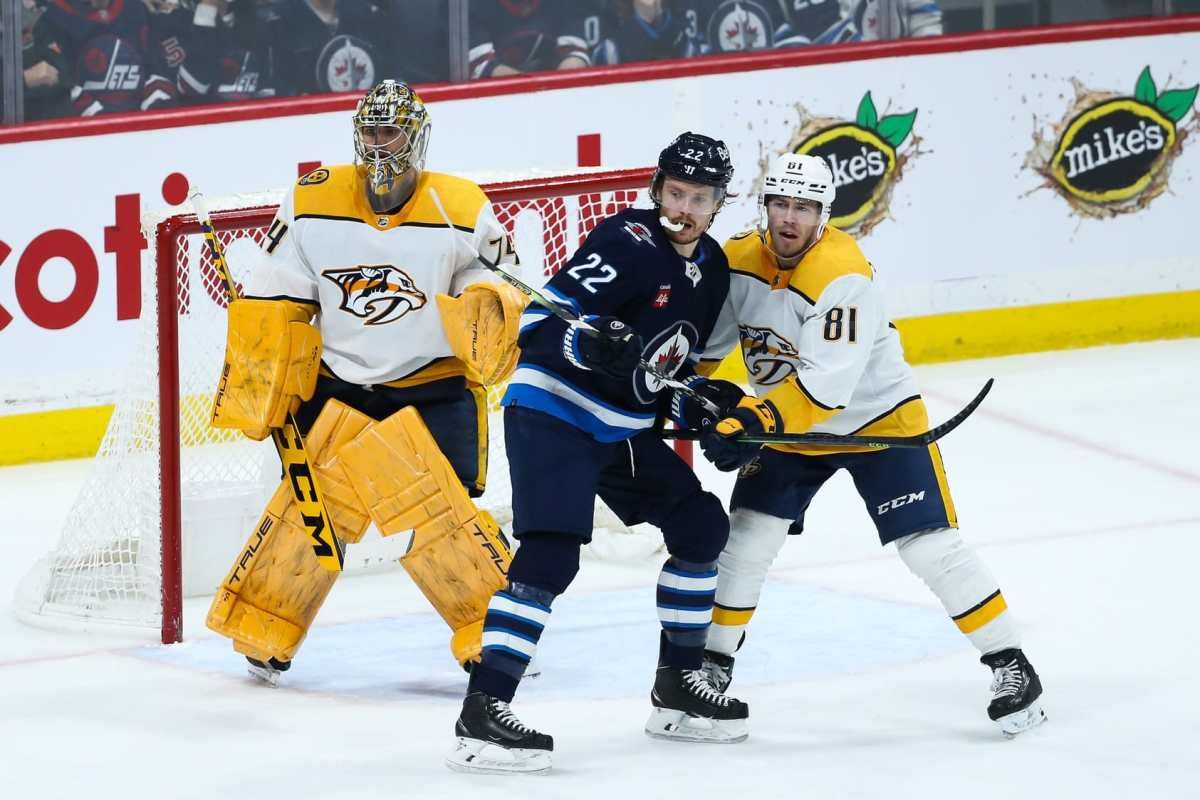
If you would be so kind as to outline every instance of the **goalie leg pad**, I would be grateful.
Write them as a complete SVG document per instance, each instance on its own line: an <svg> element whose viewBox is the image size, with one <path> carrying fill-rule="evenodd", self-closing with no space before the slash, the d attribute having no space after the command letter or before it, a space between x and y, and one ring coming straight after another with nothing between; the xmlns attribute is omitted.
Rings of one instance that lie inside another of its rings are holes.
<svg viewBox="0 0 1200 800"><path fill-rule="evenodd" d="M451 647L460 663L478 658L481 626L491 595L506 585L508 568L512 558L508 541L489 514L478 510L415 408L407 406L339 450L339 462L383 536L413 530L413 539L408 552L400 562L437 612L455 632Z"/></svg>
<svg viewBox="0 0 1200 800"><path fill-rule="evenodd" d="M313 553L312 544L294 501L290 484L285 481L278 487L259 522L216 595L207 618L208 628L234 640L234 650L263 662L274 657L284 662L293 658L338 574L322 568ZM370 520L333 453L374 424L368 417L335 400L329 400L313 426L306 443L335 531L346 542L360 541Z"/></svg>

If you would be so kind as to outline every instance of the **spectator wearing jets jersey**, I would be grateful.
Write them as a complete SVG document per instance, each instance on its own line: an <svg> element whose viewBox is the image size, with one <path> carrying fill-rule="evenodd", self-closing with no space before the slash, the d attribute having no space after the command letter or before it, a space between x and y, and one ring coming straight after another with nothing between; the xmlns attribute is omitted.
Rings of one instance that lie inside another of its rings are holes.
<svg viewBox="0 0 1200 800"><path fill-rule="evenodd" d="M697 24L696 3L685 0L617 0L609 8L604 27L610 47L597 48L596 62L611 64L693 57L705 53L704 41Z"/></svg>
<svg viewBox="0 0 1200 800"><path fill-rule="evenodd" d="M353 118L354 163L321 168L304 175L286 194L264 241L264 256L246 278L243 297L230 303L225 365L214 406L212 423L261 440L294 413L336 534L353 547L372 521L383 535L414 532L402 565L452 630L449 648L460 665L479 658L483 619L491 594L504 583L510 548L493 519L472 502L486 488L487 386L502 382L515 366L517 329L525 297L503 283L485 265L515 263L512 244L480 187L468 180L423 169L431 128L427 109L408 85L386 79L361 98ZM294 476L279 487L212 604L207 623L250 660L252 674L272 683L287 669L339 573L321 567L293 496Z"/></svg>
<svg viewBox="0 0 1200 800"><path fill-rule="evenodd" d="M728 314L737 324L718 327L729 338L711 340L704 358L717 357L740 345L756 397L747 397L700 437L704 455L721 470L741 469L730 500L731 535L720 559L715 613L707 644L706 667L715 685L729 686L735 650L741 646L769 567L789 535L802 532L807 508L823 484L842 468L849 473L872 518L882 545L892 544L907 567L927 584L994 674L988 715L1007 734L1016 734L1043 721L1040 680L1023 652L1019 632L995 578L957 529L957 517L937 444L920 449L811 448L800 445L754 445L739 441L739 434L779 428L787 432L907 436L928 430L928 416L911 368L906 362L897 330L888 321L874 271L851 236L828 224L836 194L832 173L822 158L787 153L772 161L759 200L767 225L735 236L724 245L732 268Z"/></svg>
<svg viewBox="0 0 1200 800"><path fill-rule="evenodd" d="M651 694L652 713L644 728L649 735L690 740L732 742L744 739L747 706L712 689L700 669L716 583L715 563L729 531L723 506L655 431L665 384L638 366L643 360L668 376L690 377L725 303L729 277L727 261L718 244L706 233L724 200L733 169L724 143L689 131L662 150L650 190L654 209L627 209L601 222L565 266L547 282L543 293L580 320L569 324L542 306L529 306L521 321L521 358L503 399L514 516L512 533L521 541L509 570L507 586L492 597L485 620L482 661L473 671L456 731L459 745L447 761L452 768L473 771L541 772L549 769L552 738L521 725L508 706L549 622L554 599L565 592L579 569L580 547L591 539L594 502L597 495L627 524L647 522L661 528L669 555L657 581L657 609L661 624L659 661ZM613 644L598 640L596 658Z"/></svg>

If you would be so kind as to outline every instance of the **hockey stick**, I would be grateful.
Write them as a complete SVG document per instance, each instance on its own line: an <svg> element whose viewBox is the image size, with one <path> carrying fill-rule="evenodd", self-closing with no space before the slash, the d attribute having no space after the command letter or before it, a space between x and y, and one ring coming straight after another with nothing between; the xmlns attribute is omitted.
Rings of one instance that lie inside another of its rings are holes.
<svg viewBox="0 0 1200 800"><path fill-rule="evenodd" d="M489 261L468 240L467 244L481 264L486 268L564 321L582 330L585 334L596 337L603 336L601 332L588 324L581 317L534 288L500 266L498 256L495 262ZM638 367L666 386L679 391L689 397L703 407L709 413L720 416L722 412L718 406L698 393L688 385L669 376L643 359L639 359ZM459 231L451 222L435 191L431 189L432 197L448 228L455 232Z"/></svg>
<svg viewBox="0 0 1200 800"><path fill-rule="evenodd" d="M294 416L290 412L283 426L271 432L285 475L288 479L302 520L311 537L313 552L322 567L335 573L344 570L344 545L337 536L316 480L312 464ZM229 302L238 299L238 291L227 263L224 252L199 191L193 191L190 198L205 239L209 245L214 266L226 288ZM227 380L228 365L224 367L221 384Z"/></svg>
<svg viewBox="0 0 1200 800"><path fill-rule="evenodd" d="M909 436L875 436L843 435L823 433L789 434L743 434L733 437L738 441L766 444L792 444L837 447L855 446L882 449L891 447L908 448L923 448L937 441L955 429L975 411L993 387L994 379L989 378L977 395L961 410L943 423L921 434ZM703 432L691 429L679 430L663 430L660 435L667 439L698 440Z"/></svg>

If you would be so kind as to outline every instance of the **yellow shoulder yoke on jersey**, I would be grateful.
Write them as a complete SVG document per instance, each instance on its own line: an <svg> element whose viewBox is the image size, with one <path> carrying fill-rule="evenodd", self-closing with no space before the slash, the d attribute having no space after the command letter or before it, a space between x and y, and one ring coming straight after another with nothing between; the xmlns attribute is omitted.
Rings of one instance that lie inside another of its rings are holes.
<svg viewBox="0 0 1200 800"><path fill-rule="evenodd" d="M854 274L862 275L869 280L873 280L873 270L853 237L833 227L827 227L821 239L804 255L791 277L790 285L809 298L818 299L828 285L839 278Z"/></svg>
<svg viewBox="0 0 1200 800"><path fill-rule="evenodd" d="M359 197L363 192L359 185L355 166L350 163L319 168L310 172L298 179L294 186L294 217L315 214L338 217L361 218L361 207L365 207L365 198L359 203Z"/></svg>

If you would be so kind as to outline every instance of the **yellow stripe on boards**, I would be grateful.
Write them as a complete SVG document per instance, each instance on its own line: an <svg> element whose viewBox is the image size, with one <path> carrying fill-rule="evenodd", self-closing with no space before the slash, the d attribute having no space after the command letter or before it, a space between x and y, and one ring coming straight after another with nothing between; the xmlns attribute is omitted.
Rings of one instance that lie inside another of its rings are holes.
<svg viewBox="0 0 1200 800"><path fill-rule="evenodd" d="M1200 337L1200 291L1189 291L965 312L896 320L909 363L918 364L1156 340ZM56 411L0 416L0 465L92 456L96 453L113 406L97 406ZM744 384L748 378L740 350L734 350L715 371L713 377Z"/></svg>
<svg viewBox="0 0 1200 800"><path fill-rule="evenodd" d="M731 626L748 624L755 610L756 609L729 609L719 606L715 606L713 610L713 623L715 624Z"/></svg>
<svg viewBox="0 0 1200 800"><path fill-rule="evenodd" d="M962 633L970 634L980 629L997 617L1007 609L1006 601L1001 593L998 591L979 606L962 614L952 618Z"/></svg>

